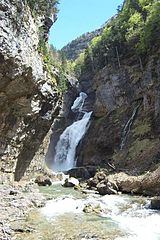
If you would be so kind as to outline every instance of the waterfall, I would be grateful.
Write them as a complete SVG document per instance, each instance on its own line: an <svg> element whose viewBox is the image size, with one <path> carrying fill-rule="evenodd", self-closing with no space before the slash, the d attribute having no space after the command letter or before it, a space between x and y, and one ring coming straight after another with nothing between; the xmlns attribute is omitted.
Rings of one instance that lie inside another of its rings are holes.
<svg viewBox="0 0 160 240"><path fill-rule="evenodd" d="M65 171L70 169L76 166L75 153L76 155L76 148L88 129L88 125L92 112L85 112L81 120L76 121L71 125L67 127L61 135L55 149L56 151L52 167L53 171ZM73 112L78 112L83 113L83 107L86 97L87 99L87 94L81 92L79 97L75 100L71 108Z"/></svg>
<svg viewBox="0 0 160 240"><path fill-rule="evenodd" d="M123 130L122 133L122 139L120 147L121 151L123 149L125 142L130 131L131 127L133 123L137 112L139 108L141 103L139 105L134 108L136 109L134 109L132 114L131 116L125 125Z"/></svg>
<svg viewBox="0 0 160 240"><path fill-rule="evenodd" d="M72 106L71 109L73 112L83 112L83 107L86 97L87 99L87 94L83 92L81 92L79 96L80 97L77 97Z"/></svg>

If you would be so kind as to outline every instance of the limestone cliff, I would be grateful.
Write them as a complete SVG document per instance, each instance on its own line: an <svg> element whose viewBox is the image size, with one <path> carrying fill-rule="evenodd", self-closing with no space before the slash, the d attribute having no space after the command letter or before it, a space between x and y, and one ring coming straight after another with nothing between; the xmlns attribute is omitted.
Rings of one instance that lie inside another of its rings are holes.
<svg viewBox="0 0 160 240"><path fill-rule="evenodd" d="M91 100L94 108L92 122L89 130L81 144L81 149L78 155L78 165L92 165L106 167L113 165L116 171L125 171L131 174L140 174L146 171L155 169L160 163L159 139L160 127L160 50L159 45L160 41L159 26L160 26L159 15L160 4L156 1L146 2L126 0L118 15L108 24L100 36L94 39L85 52L84 57L84 62L81 68L80 83L82 91L95 96L95 101Z"/></svg>
<svg viewBox="0 0 160 240"><path fill-rule="evenodd" d="M79 165L92 165L108 167L108 163L114 164L117 171L122 170L135 174L144 172L155 167L155 165L160 163L159 139L160 127L160 70L160 48L157 51L148 56L142 71L138 58L133 56L122 61L120 68L108 64L103 69L96 73L94 77L90 81L90 88L85 87L85 79L89 76L87 75L82 76L82 89L88 91L95 93L95 98L93 118L90 128L83 142L81 151L79 157Z"/></svg>
<svg viewBox="0 0 160 240"><path fill-rule="evenodd" d="M26 1L20 0L15 1L7 0L0 2L0 17L1 15L0 36L0 145L1 143L0 152L1 156L0 171L6 173L14 173L15 177L15 180L19 180L24 174L26 170L51 126L53 119L58 113L60 108L59 104L60 102L55 84L52 83L51 78L43 61L42 56L38 51L39 44L40 28L43 28L45 36L53 22L49 15L34 17L32 12Z"/></svg>

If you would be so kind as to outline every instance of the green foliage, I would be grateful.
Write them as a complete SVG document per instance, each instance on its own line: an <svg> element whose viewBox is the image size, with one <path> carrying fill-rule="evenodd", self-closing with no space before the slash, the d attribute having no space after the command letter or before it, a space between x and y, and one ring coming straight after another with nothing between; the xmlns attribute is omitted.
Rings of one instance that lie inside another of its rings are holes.
<svg viewBox="0 0 160 240"><path fill-rule="evenodd" d="M92 49L96 47L101 41L101 36L96 36L98 37L93 38L90 45Z"/></svg>
<svg viewBox="0 0 160 240"><path fill-rule="evenodd" d="M66 91L67 89L67 84L65 74L66 74L66 70L64 66L65 62L65 61L63 62L59 53L54 47L53 45L49 46L44 40L42 37L40 37L38 50L42 57L46 68L51 77L52 81L53 82L57 85L57 89L59 93L62 93ZM55 70L58 73L56 74L55 75Z"/></svg>
<svg viewBox="0 0 160 240"><path fill-rule="evenodd" d="M148 121L144 122L140 124L139 123L135 129L134 127L133 134L134 132L134 137L140 137L140 138L145 136L145 135L150 133L151 131L151 126L150 122L146 122Z"/></svg>
<svg viewBox="0 0 160 240"><path fill-rule="evenodd" d="M39 41L38 50L41 55L43 59L44 65L48 73L50 74L52 82L54 82L57 87L58 92L61 93L65 92L67 89L67 84L65 75L66 73L66 61L65 56L62 56L62 53L56 50L53 45L49 46L47 42L45 41L44 36L45 35L43 26L39 29ZM60 2L56 0L27 0L27 2L32 12L33 17L41 16L46 15L51 16L52 14L56 15L58 11L57 6L57 4Z"/></svg>
<svg viewBox="0 0 160 240"><path fill-rule="evenodd" d="M144 23L143 18L141 14L139 12L135 11L136 12L132 15L131 16L128 21L129 26L128 29L127 33L126 34L126 39L128 42L132 40L133 39L135 39L139 34L140 36L140 33L143 29Z"/></svg>
<svg viewBox="0 0 160 240"><path fill-rule="evenodd" d="M31 10L34 17L40 15L44 15L48 14L49 16L53 14L55 14L56 15L58 11L57 6L57 4L60 2L57 0L27 0L27 4L28 4Z"/></svg>
<svg viewBox="0 0 160 240"><path fill-rule="evenodd" d="M67 84L65 76L63 70L60 70L59 75L57 79L57 88L59 93L63 93L67 91Z"/></svg>
<svg viewBox="0 0 160 240"><path fill-rule="evenodd" d="M74 70L75 74L77 77L80 76L83 64L84 64L85 57L85 53L81 53L78 58L79 59L76 59L74 67Z"/></svg>
<svg viewBox="0 0 160 240"><path fill-rule="evenodd" d="M117 55L124 56L129 53L135 54L139 56L143 55L150 51L157 41L157 47L160 40L160 2L157 0L125 0L122 8L119 8L117 16L113 17L107 24L105 28L100 36L93 39L84 54L82 61L76 61L77 66L74 68L78 68L78 72L82 72L86 68L90 68L94 72L95 69L100 69L107 64L113 64L117 65L118 59Z"/></svg>
<svg viewBox="0 0 160 240"><path fill-rule="evenodd" d="M158 1L156 1L152 4L148 4L145 9L147 10L147 16L143 31L142 31L140 35L140 40L138 44L137 42L137 47L139 52L146 52L148 48L149 49L150 49L155 41L155 40L158 42L157 40L160 39L160 15L159 17L160 11L160 2Z"/></svg>

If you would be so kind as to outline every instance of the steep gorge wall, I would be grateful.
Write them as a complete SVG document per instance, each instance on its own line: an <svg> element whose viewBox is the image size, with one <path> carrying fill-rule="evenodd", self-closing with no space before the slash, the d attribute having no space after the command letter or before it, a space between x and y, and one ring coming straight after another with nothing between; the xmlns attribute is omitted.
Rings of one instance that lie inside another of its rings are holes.
<svg viewBox="0 0 160 240"><path fill-rule="evenodd" d="M60 50L65 54L65 57L69 60L76 60L79 56L80 54L84 52L88 45L94 37L99 36L102 32L104 27L102 27L94 31L86 33L74 40L69 43Z"/></svg>
<svg viewBox="0 0 160 240"><path fill-rule="evenodd" d="M57 116L59 112L61 102L58 95L56 87L53 84L41 56L38 51L39 39L39 27L43 26L45 28L49 30L49 27L44 25L44 18L40 18L35 21L28 6L25 1L19 0L6 0L0 2L0 14L1 18L0 33L0 112L0 156L1 154L0 171L3 173L15 174L15 180L19 180L24 174L26 170L43 140L49 130L55 116Z"/></svg>
<svg viewBox="0 0 160 240"><path fill-rule="evenodd" d="M115 64L108 64L102 69L94 74L86 70L81 77L81 88L87 92L92 92L95 96L94 108L91 126L90 127L81 145L80 153L78 153L78 165L93 165L105 167L109 167L109 164L114 164L116 171L125 171L131 174L139 174L153 169L160 164L160 153L159 148L160 140L159 138L160 130L160 49L159 48L149 53L141 63L137 56L133 55L130 57L121 56L121 67L118 66L118 62L115 58ZM127 127L127 123L133 114L133 112L137 107L137 110L133 119ZM126 126L126 134L124 129Z"/></svg>

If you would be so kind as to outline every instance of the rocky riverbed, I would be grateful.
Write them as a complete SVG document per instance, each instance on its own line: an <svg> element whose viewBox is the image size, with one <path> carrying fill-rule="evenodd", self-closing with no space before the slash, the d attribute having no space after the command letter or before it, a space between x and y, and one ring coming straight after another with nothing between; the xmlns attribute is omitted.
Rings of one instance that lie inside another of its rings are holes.
<svg viewBox="0 0 160 240"><path fill-rule="evenodd" d="M16 239L16 235L20 233L33 231L33 227L30 225L23 226L25 225L23 224L26 219L27 214L28 214L31 209L35 209L44 206L46 199L39 191L37 187L33 184L24 182L25 183L15 184L17 183L11 184L4 184L6 185L1 184L0 187L0 239L7 240L12 239Z"/></svg>
<svg viewBox="0 0 160 240"><path fill-rule="evenodd" d="M160 214L158 210L150 210L149 208L150 198L119 194L107 194L103 196L99 195L96 191L84 189L88 187L87 183L80 184L81 186L75 189L70 187L64 187L59 184L52 183L51 186L39 186L34 183L35 179L29 182L25 181L19 183L5 184L0 184L0 239L5 240L37 240L41 239L46 240L51 240L55 239L60 240L84 240L89 239L96 240L100 240L104 239L109 240L131 239L136 240L150 239L155 240L159 240L160 236L159 230ZM99 178L102 177L102 173L99 173ZM146 233L143 232L147 229Z"/></svg>

